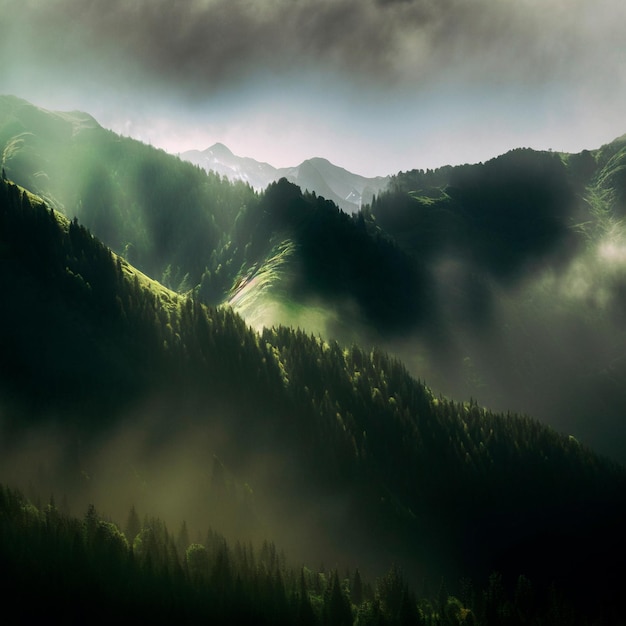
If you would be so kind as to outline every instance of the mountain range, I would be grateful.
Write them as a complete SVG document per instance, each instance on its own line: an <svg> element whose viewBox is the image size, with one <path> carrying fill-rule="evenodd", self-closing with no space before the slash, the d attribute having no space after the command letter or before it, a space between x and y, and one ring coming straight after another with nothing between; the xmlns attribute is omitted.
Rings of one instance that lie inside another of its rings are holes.
<svg viewBox="0 0 626 626"><path fill-rule="evenodd" d="M565 154L518 149L484 163L401 173L360 212L348 215L323 196L304 191L283 178L257 193L248 183L224 181L215 171L207 174L164 152L104 130L87 113L49 113L11 96L0 100L2 163L8 177L44 198L50 205L80 222L143 272L179 292L193 292L204 304L229 304L257 329L284 323L348 343L377 344L402 359L412 372L449 397L473 398L490 407L530 414L584 441L611 457L626 462L626 424L621 416L626 399L623 383L626 343L622 318L623 262L626 237L623 231L625 137L593 151Z"/></svg>
<svg viewBox="0 0 626 626"><path fill-rule="evenodd" d="M208 171L213 171L234 181L240 180L249 184L257 191L263 190L271 183L284 178L297 185L303 190L307 190L332 201L343 210L349 213L357 212L363 206L370 203L373 197L387 186L389 176L369 178L355 174L333 164L326 159L320 158L307 159L297 166L280 168L276 168L266 163L257 161L248 157L240 157L233 154L227 147L219 142L202 151L192 150L181 153L181 158L197 165Z"/></svg>
<svg viewBox="0 0 626 626"><path fill-rule="evenodd" d="M619 623L624 574L607 574L606 563L625 556L624 423L626 366L625 265L626 136L596 150L565 154L519 149L480 164L400 173L357 214L346 213L330 200L282 178L259 191L102 128L88 114L49 112L11 96L0 98L0 288L4 297L0 311L0 481L28 493L31 501L0 488L0 553L16 572L11 594L26 599L33 586L71 596L54 572L71 562L98 603L114 588L118 606L138 611L127 577L139 566L151 582L141 590L141 608L168 598L170 612L183 597L201 607L184 585L225 585L222 599L246 598L269 623L278 612L291 624L308 597L311 623L404 623L473 623ZM362 595L353 573L340 585L319 561L375 579L395 563L414 589L425 579L440 588L437 594L422 589L419 602L396 574L388 576ZM267 555L252 567L241 542L279 540L292 562L308 564L299 576ZM200 546L182 538L178 554L161 522L149 519L157 514L171 526L184 520ZM117 520L136 508L146 512L146 521L119 528L96 515L92 503ZM72 514L87 510L82 522L59 512L61 500ZM46 570L29 556L33 545L45 556ZM96 577L96 572L116 571L115 584ZM536 408L531 418L514 410L523 404ZM220 602L211 596L212 618Z"/></svg>

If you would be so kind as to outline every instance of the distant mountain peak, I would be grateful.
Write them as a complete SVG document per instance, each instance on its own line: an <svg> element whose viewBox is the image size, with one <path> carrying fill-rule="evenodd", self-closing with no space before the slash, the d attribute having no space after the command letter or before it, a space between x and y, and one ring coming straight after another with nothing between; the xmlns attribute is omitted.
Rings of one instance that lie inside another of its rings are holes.
<svg viewBox="0 0 626 626"><path fill-rule="evenodd" d="M233 153L227 146L219 142L217 142L211 146L204 151L205 154L211 154L216 157L225 157L232 158L236 156Z"/></svg>
<svg viewBox="0 0 626 626"><path fill-rule="evenodd" d="M318 157L307 159L297 166L277 168L267 163L258 161L252 158L236 156L225 144L218 142L203 151L193 150L182 153L181 157L209 171L213 171L232 180L242 180L258 190L263 190L271 183L283 177L299 186L304 190L308 190L335 202L342 210L352 213L359 210L362 205L370 202L373 195L386 187L389 177L367 178L351 172L334 164L326 158Z"/></svg>
<svg viewBox="0 0 626 626"><path fill-rule="evenodd" d="M313 157L311 158L306 160L302 163L306 163L308 162L314 164L332 165L335 167L339 167L333 165L329 160L323 157ZM345 168L341 168L339 169L343 169Z"/></svg>

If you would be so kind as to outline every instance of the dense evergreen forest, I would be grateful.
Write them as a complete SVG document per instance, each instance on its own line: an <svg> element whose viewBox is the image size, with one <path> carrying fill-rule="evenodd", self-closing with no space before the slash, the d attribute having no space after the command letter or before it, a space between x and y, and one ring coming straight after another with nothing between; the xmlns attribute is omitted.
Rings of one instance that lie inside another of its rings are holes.
<svg viewBox="0 0 626 626"><path fill-rule="evenodd" d="M0 97L0 148L5 176L40 196L71 220L75 217L114 252L168 288L212 306L228 303L256 330L284 323L344 344L375 345L401 359L411 373L448 397L473 398L497 411L529 414L625 464L626 355L624 233L626 143L623 137L597 150L567 154L518 149L484 163L400 173L391 179L390 187L356 215L346 215L330 202L282 180L262 192L205 172L171 155L105 130L85 112L57 113L41 110L16 97Z"/></svg>
<svg viewBox="0 0 626 626"><path fill-rule="evenodd" d="M13 614L13 623L27 624L40 619L55 623L107 623L118 618L155 624L188 624L206 622L223 624L380 625L458 625L589 624L553 587L545 593L536 589L524 575L508 590L500 574L493 573L482 588L476 588L469 579L461 580L459 597L450 594L443 579L434 588L424 585L419 594L411 590L398 567L392 567L373 582L364 579L358 570L293 568L273 542L264 541L259 547L239 541L232 545L210 527L198 541L192 541L184 521L174 534L161 519L146 517L142 521L134 507L130 509L124 529L89 507L81 519L68 515L51 499L47 504L36 506L17 491L0 485L0 544L6 576L3 588L3 606Z"/></svg>
<svg viewBox="0 0 626 626"><path fill-rule="evenodd" d="M229 475L226 498L213 462L212 483L202 497L216 508L232 508L244 541L258 519L270 542L273 528L292 546L301 545L291 558L334 558L338 568L303 575L269 566L265 578L245 577L240 560L229 564L230 574L215 574L226 563L209 540L191 551L191 561L203 563L212 591L200 594L189 569L189 547L157 566L155 556L142 563L141 541L123 535L91 509L83 521L28 503L10 488L3 491L3 551L16 572L14 598L25 592L21 581L49 572L27 551L39 540L46 569L75 558L87 572L117 572L104 580L81 577L90 594L112 595L138 612L147 596L165 604L165 614L182 606L217 616L235 606L271 622L278 612L291 622L307 588L314 619L330 623L414 620L486 623L522 623L516 603L530 579L536 601L528 611L536 624L558 609L564 623L617 623L622 576L598 575L608 563L624 555L624 470L574 440L525 417L488 412L474 402L456 403L439 396L410 376L401 363L377 349L367 351L280 326L256 333L227 307L212 308L164 288L115 255L76 220L68 220L37 197L7 180L0 183L0 279L4 299L0 314L0 362L4 453L20 442L23 431L59 422L69 441L81 440L81 455L68 443L64 467L73 480L88 470L101 442L115 429L124 428L129 409L156 395L163 419L148 414L155 449L184 428L199 437L211 428L206 464L216 450ZM351 599L354 573L345 581L343 569L358 566L381 580L358 600ZM264 460L266 469L245 489L236 484L254 457ZM473 579L477 592L455 591L458 602L440 589L442 576L453 589L460 579ZM57 577L49 589L53 594L77 583L66 567L67 579ZM423 577L440 592L413 595ZM68 486L49 484L41 483L58 496ZM159 549L167 551L168 535L162 528ZM212 601L221 583L231 590ZM302 523L306 515L317 515L312 527Z"/></svg>
<svg viewBox="0 0 626 626"><path fill-rule="evenodd" d="M482 164L398 173L387 190L356 215L347 215L328 201L281 179L260 193L103 129L85 113L50 113L8 96L0 99L0 291L0 483L0 557L12 580L4 596L40 618L46 606L60 606L67 620L81 621L94 602L107 614L152 615L156 621L242 620L256 623L621 624L623 573L607 575L606 564L624 559L625 468L584 445L602 432L614 459L623 459L625 393L624 236L626 138L578 156L519 149ZM542 421L502 409L509 404L536 407ZM141 510L145 518L119 527L130 511ZM26 600L34 587L37 580L40 605ZM184 527L192 542L166 529ZM462 402L437 393L453 390ZM499 410L482 408L486 397Z"/></svg>
<svg viewBox="0 0 626 626"><path fill-rule="evenodd" d="M365 212L368 218L424 269L434 288L418 297L430 300L431 313L420 330L406 335L408 347L390 346L410 368L428 379L435 388L453 396L476 397L495 409L525 411L582 439L624 463L626 431L622 417L626 406L625 385L626 326L624 322L624 249L626 242L623 219L626 208L626 137L621 137L597 150L571 154L518 149L484 163L399 173Z"/></svg>

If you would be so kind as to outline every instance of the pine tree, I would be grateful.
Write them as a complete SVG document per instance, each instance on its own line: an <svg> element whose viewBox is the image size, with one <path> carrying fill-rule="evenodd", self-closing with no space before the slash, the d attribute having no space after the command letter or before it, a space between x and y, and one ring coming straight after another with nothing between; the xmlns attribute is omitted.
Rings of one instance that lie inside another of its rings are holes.
<svg viewBox="0 0 626 626"><path fill-rule="evenodd" d="M353 622L352 612L349 600L344 592L336 569L335 568L324 598L324 623L330 626L352 626Z"/></svg>
<svg viewBox="0 0 626 626"><path fill-rule="evenodd" d="M298 595L299 602L298 605L298 624L305 626L312 626L316 624L316 618L310 600L309 593L304 573L304 569L302 569L300 575Z"/></svg>
<svg viewBox="0 0 626 626"><path fill-rule="evenodd" d="M187 548L185 555L185 560L191 581L196 585L207 585L209 578L209 557L206 549L202 544L194 543Z"/></svg>
<svg viewBox="0 0 626 626"><path fill-rule="evenodd" d="M358 567L355 571L352 583L351 590L351 597L352 601L357 607L361 605L363 601L363 590L362 581Z"/></svg>
<svg viewBox="0 0 626 626"><path fill-rule="evenodd" d="M184 519L182 523L177 537L176 544L176 548L179 555L184 555L190 543L189 535L187 525Z"/></svg>
<svg viewBox="0 0 626 626"><path fill-rule="evenodd" d="M126 525L124 529L124 533L130 545L132 545L135 538L141 530L141 523L140 521L134 505L132 505L128 515Z"/></svg>

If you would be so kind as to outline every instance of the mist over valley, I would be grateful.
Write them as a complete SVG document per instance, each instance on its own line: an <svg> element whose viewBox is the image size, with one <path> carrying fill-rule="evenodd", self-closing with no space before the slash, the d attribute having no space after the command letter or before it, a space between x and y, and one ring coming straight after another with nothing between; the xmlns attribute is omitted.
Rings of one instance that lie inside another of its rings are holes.
<svg viewBox="0 0 626 626"><path fill-rule="evenodd" d="M535 619L560 609L553 623L564 623L574 615L614 619L620 580L589 575L623 550L625 430L624 233L626 138L574 154L518 148L481 163L402 172L384 179L360 178L319 158L308 161L331 179L380 181L370 199L344 211L315 187L304 189L282 176L259 189L249 179L232 179L105 128L86 112L50 112L11 95L0 97L0 277L4 299L0 312L0 358L2 523L5 558L15 572L14 597L23 593L20 581L36 573L42 580L41 597L64 597L77 583L71 572L99 570L108 584L88 588L86 597L142 613L159 585L185 606L190 621L199 615L228 620L237 605L247 621L300 622L304 611L313 623L431 622L444 616L453 623L501 623L510 612ZM48 581L59 557L71 564L56 587ZM41 569L23 557L38 536ZM535 601L521 599L528 583L535 591ZM222 163L233 154L220 146ZM125 595L136 588L136 605ZM420 589L425 580L439 591Z"/></svg>
<svg viewBox="0 0 626 626"><path fill-rule="evenodd" d="M367 0L134 0L0 0L0 560L4 613L16 623L84 623L489 626L622 624L626 505L626 344L625 340L626 78L623 1Z"/></svg>

